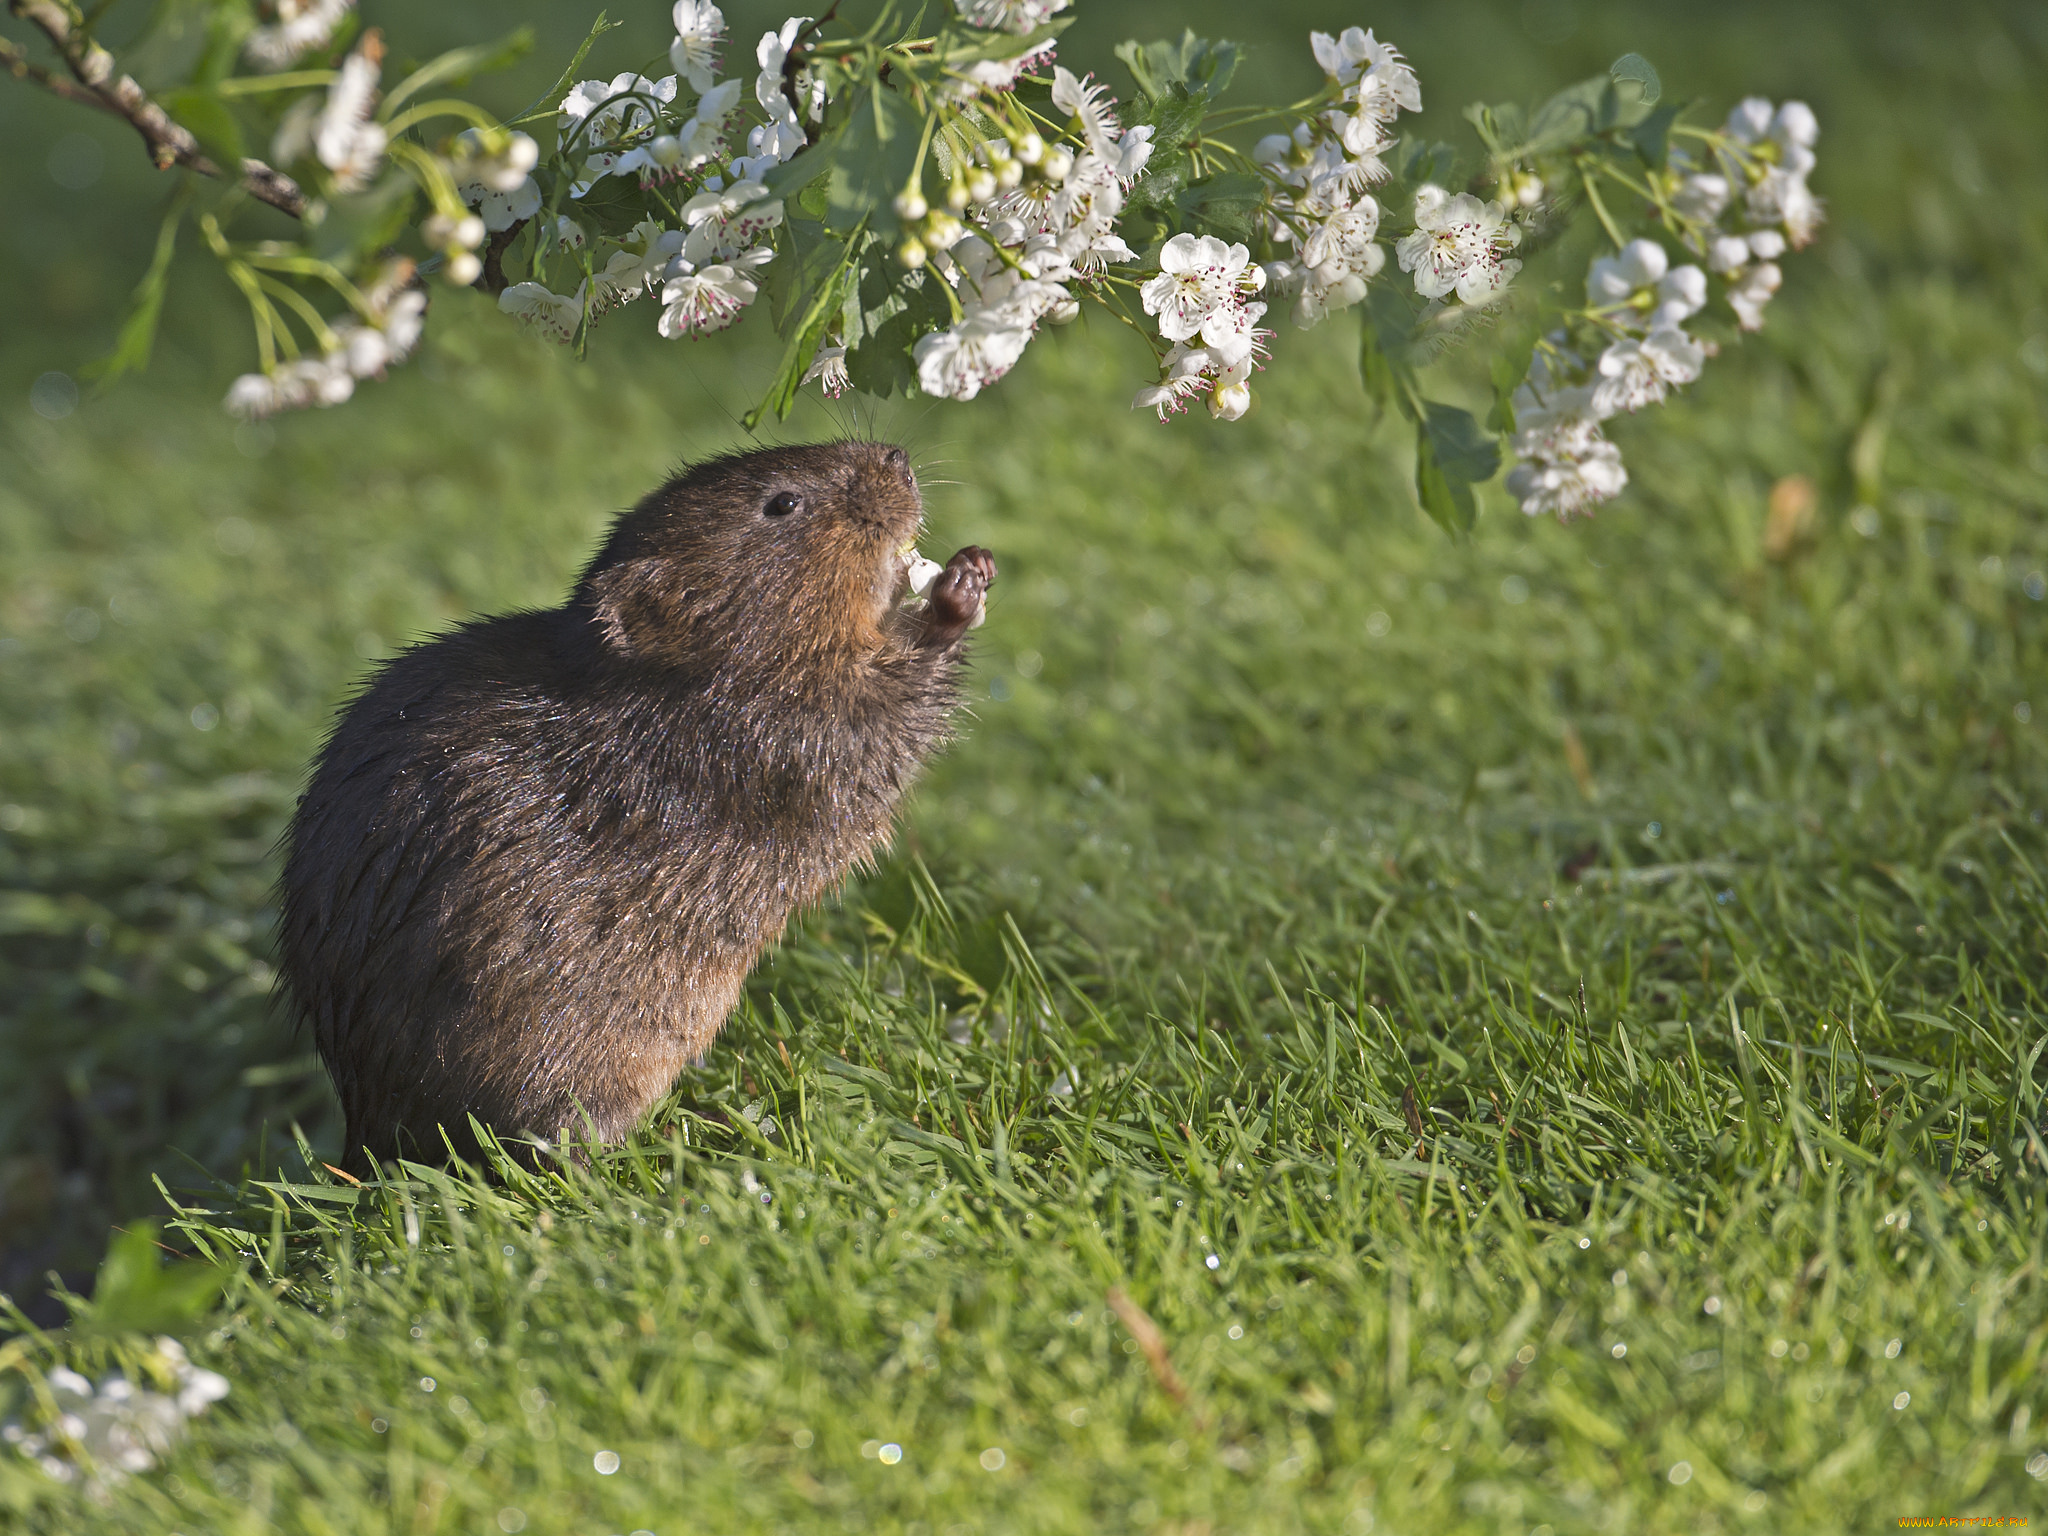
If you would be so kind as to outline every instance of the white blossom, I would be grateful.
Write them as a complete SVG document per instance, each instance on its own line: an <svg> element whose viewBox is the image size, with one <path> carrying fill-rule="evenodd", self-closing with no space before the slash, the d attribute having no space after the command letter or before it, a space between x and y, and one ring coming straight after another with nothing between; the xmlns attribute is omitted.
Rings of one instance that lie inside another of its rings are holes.
<svg viewBox="0 0 2048 1536"><path fill-rule="evenodd" d="M1616 255L1597 258L1590 265L1587 278L1588 301L1599 307L1625 304L1640 290L1651 287L1663 278L1669 268L1669 258L1663 247L1653 240L1639 238L1629 242Z"/></svg>
<svg viewBox="0 0 2048 1536"><path fill-rule="evenodd" d="M1216 314L1234 300L1239 278L1249 262L1249 251L1243 244L1228 244L1213 236L1197 236L1185 232L1168 239L1160 253L1161 274L1145 284L1139 294L1146 314L1157 315L1160 335L1170 341L1185 341L1200 333Z"/></svg>
<svg viewBox="0 0 2048 1536"><path fill-rule="evenodd" d="M1804 246L1812 239L1824 218L1824 206L1807 185L1807 177L1817 163L1813 148L1819 134L1818 118L1804 102L1786 101L1774 110L1766 98L1750 97L1733 107L1725 126L1726 134L1748 150L1749 162L1730 165L1748 181L1744 212L1752 222L1764 225L1781 224L1794 247Z"/></svg>
<svg viewBox="0 0 2048 1536"><path fill-rule="evenodd" d="M678 87L674 75L654 81L627 71L607 82L587 81L576 84L557 107L563 149L584 156L583 174L571 188L572 198L583 198L597 181L619 169L632 169L645 162L643 155L633 153L645 146L615 147L644 134L656 124L655 109L649 101L664 105L674 100Z"/></svg>
<svg viewBox="0 0 2048 1536"><path fill-rule="evenodd" d="M1362 301L1368 280L1384 267L1385 249L1374 241L1380 212L1374 198L1362 194L1355 203L1340 206L1313 230L1301 244L1300 265L1288 268L1289 289L1299 295L1294 314L1296 324L1305 330L1333 313Z"/></svg>
<svg viewBox="0 0 2048 1536"><path fill-rule="evenodd" d="M1528 381L1515 394L1516 428L1510 447L1520 460L1508 474L1505 485L1527 515L1554 513L1566 520L1619 493L1628 481L1618 449L1601 434L1600 423L1604 416L1595 387L1557 383L1557 371L1567 360L1539 354Z"/></svg>
<svg viewBox="0 0 2048 1536"><path fill-rule="evenodd" d="M1362 105L1370 104L1376 114L1389 121L1400 111L1420 112L1422 106L1418 78L1392 45L1376 41L1371 31L1352 26L1336 37L1316 31L1310 34L1311 49L1319 65Z"/></svg>
<svg viewBox="0 0 2048 1536"><path fill-rule="evenodd" d="M1113 162L1122 130L1114 110L1115 104L1106 87L1094 81L1093 75L1080 80L1062 66L1055 66L1052 100L1054 106L1079 120L1084 140L1091 152Z"/></svg>
<svg viewBox="0 0 2048 1536"><path fill-rule="evenodd" d="M1683 176L1671 198L1672 206L1682 217L1711 225L1729 206L1733 192L1726 177L1706 172L1695 172Z"/></svg>
<svg viewBox="0 0 2048 1536"><path fill-rule="evenodd" d="M1760 329L1763 323L1765 308L1782 283L1782 272L1774 262L1763 261L1748 269L1731 287L1727 295L1729 304L1736 312L1741 329L1752 331Z"/></svg>
<svg viewBox="0 0 2048 1536"><path fill-rule="evenodd" d="M1072 0L955 0L956 9L962 20L973 26L989 30L999 30L1019 35L1027 34L1045 25L1052 16L1068 8Z"/></svg>
<svg viewBox="0 0 2048 1536"><path fill-rule="evenodd" d="M331 171L337 190L357 191L374 175L387 147L386 129L371 120L382 68L373 51L360 44L342 63L311 132L312 147L319 161Z"/></svg>
<svg viewBox="0 0 2048 1536"><path fill-rule="evenodd" d="M759 181L742 181L720 190L703 192L684 205L681 212L689 233L681 252L686 260L698 266L730 260L756 244L759 236L783 222L784 206Z"/></svg>
<svg viewBox="0 0 2048 1536"><path fill-rule="evenodd" d="M1050 60L1055 54L1055 44L1048 42L1030 47L1007 59L982 59L963 66L948 66L947 77L941 87L941 92L951 103L962 104L984 94L1002 93L1013 89L1018 78L1034 66Z"/></svg>
<svg viewBox="0 0 2048 1536"><path fill-rule="evenodd" d="M493 232L501 232L538 213L542 201L539 186L531 177L527 177L512 190L505 192L488 190L481 185L469 183L458 186L458 192L466 203L476 208L486 229Z"/></svg>
<svg viewBox="0 0 2048 1536"><path fill-rule="evenodd" d="M712 90L717 64L717 49L725 27L725 19L719 7L708 0L675 0L672 17L677 35L669 50L672 66L700 95Z"/></svg>
<svg viewBox="0 0 2048 1536"><path fill-rule="evenodd" d="M505 135L503 145L493 150L480 130L470 128L456 137L456 159L450 168L459 184L475 185L488 192L509 193L521 188L539 159L538 145L530 135L515 131Z"/></svg>
<svg viewBox="0 0 2048 1536"><path fill-rule="evenodd" d="M1588 445L1578 456L1566 459L1524 459L1510 470L1505 481L1508 492L1517 498L1522 511L1530 517L1554 512L1563 522L1577 515L1591 516L1593 507L1619 494L1629 480L1617 446L1601 437Z"/></svg>
<svg viewBox="0 0 2048 1536"><path fill-rule="evenodd" d="M808 139L785 87L784 72L790 54L811 17L790 17L779 30L764 33L755 50L759 69L755 82L756 103L768 114L768 121L751 130L748 141L748 160L771 158L777 163L789 160L803 149ZM814 120L822 110L824 98L822 83L799 75L796 94Z"/></svg>
<svg viewBox="0 0 2048 1536"><path fill-rule="evenodd" d="M1596 362L1600 380L1593 388L1594 409L1603 416L1662 402L1669 388L1697 380L1704 362L1704 351L1694 339L1674 325L1654 329L1644 338L1625 337L1608 346Z"/></svg>
<svg viewBox="0 0 2048 1536"><path fill-rule="evenodd" d="M566 296L553 293L542 283L527 281L508 286L499 296L499 307L502 312L515 317L546 339L566 345L573 341L585 307L586 289L580 284L574 294Z"/></svg>
<svg viewBox="0 0 2048 1536"><path fill-rule="evenodd" d="M643 219L619 243L620 249L612 253L603 269L592 274L590 281L591 298L597 309L610 309L631 301L651 290L664 279L669 266L683 250L685 233L679 230L666 230L652 220Z"/></svg>
<svg viewBox="0 0 2048 1536"><path fill-rule="evenodd" d="M1031 337L1032 331L1003 323L999 318L976 310L951 327L920 337L912 350L921 388L928 394L962 401L971 400L984 388L1000 379L1021 357Z"/></svg>
<svg viewBox="0 0 2048 1536"><path fill-rule="evenodd" d="M838 399L851 385L846 363L847 349L840 345L821 345L801 381L806 384L816 381L828 397Z"/></svg>
<svg viewBox="0 0 2048 1536"><path fill-rule="evenodd" d="M1214 374L1221 368L1205 349L1177 342L1164 359L1159 382L1140 389L1133 398L1132 409L1154 409L1162 425L1169 415L1185 410L1188 399L1212 387Z"/></svg>
<svg viewBox="0 0 2048 1536"><path fill-rule="evenodd" d="M1507 220L1505 207L1499 202L1483 202L1469 193L1449 194L1433 184L1426 184L1417 191L1415 206L1416 231L1400 240L1395 249L1402 270L1413 272L1417 293L1426 298L1439 298L1454 291L1466 303L1483 303L1500 293L1521 265L1518 260L1503 259L1501 252L1519 244L1520 228Z"/></svg>
<svg viewBox="0 0 2048 1536"><path fill-rule="evenodd" d="M1216 379L1210 395L1210 412L1215 419L1228 422L1241 419L1253 402L1248 380L1254 364L1252 357L1248 352L1243 358L1225 368Z"/></svg>
<svg viewBox="0 0 2048 1536"><path fill-rule="evenodd" d="M255 28L244 45L243 56L256 70L268 73L285 69L309 52L325 46L353 6L355 0L277 0L276 22Z"/></svg>
<svg viewBox="0 0 2048 1536"><path fill-rule="evenodd" d="M1704 308L1708 291L1706 274L1696 265L1688 263L1667 272L1654 287L1654 303L1647 323L1652 330L1665 325L1676 325Z"/></svg>
<svg viewBox="0 0 2048 1536"><path fill-rule="evenodd" d="M667 339L706 334L730 326L758 294L758 285L749 274L772 254L764 248L732 263L720 262L693 271L685 261L673 262L661 295L663 311L657 322L658 333Z"/></svg>

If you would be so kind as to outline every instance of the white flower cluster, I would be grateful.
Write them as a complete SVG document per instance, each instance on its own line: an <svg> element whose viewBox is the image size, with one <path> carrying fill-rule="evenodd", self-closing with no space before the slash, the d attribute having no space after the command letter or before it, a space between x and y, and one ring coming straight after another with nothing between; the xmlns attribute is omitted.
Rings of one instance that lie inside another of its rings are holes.
<svg viewBox="0 0 2048 1536"><path fill-rule="evenodd" d="M326 45L345 16L353 9L355 0L275 0L275 21L255 28L244 45L243 55L254 68L264 72L276 72L287 68L308 53Z"/></svg>
<svg viewBox="0 0 2048 1536"><path fill-rule="evenodd" d="M57 1409L55 1421L32 1428L12 1419L0 1427L0 1443L10 1445L57 1481L69 1483L88 1476L95 1487L151 1469L182 1433L184 1422L229 1394L229 1382L217 1373L193 1366L178 1341L164 1336L156 1341L156 1365L173 1389L168 1394L139 1387L123 1374L108 1375L96 1389L86 1377L60 1366L46 1378Z"/></svg>
<svg viewBox="0 0 2048 1536"><path fill-rule="evenodd" d="M702 180L703 189L680 207L680 229L643 218L626 236L608 240L615 247L602 268L593 268L572 294L558 294L536 280L509 285L499 297L499 306L552 341L571 342L586 313L595 315L655 292L662 301L656 329L666 338L702 335L730 326L759 295L758 272L774 255L763 237L784 220L783 206L757 178L806 146L805 130L785 90L785 65L809 18L796 17L760 38L754 96L768 118L750 131L745 153ZM728 153L728 134L742 94L740 80L715 81L717 51L725 26L721 10L706 0L676 0L670 58L679 73L653 81L632 73L576 84L558 106L564 148L581 157L582 170L570 193L580 199L607 175L637 173L644 184L663 184L700 171ZM684 80L700 93L693 115L673 131L658 131ZM814 119L823 111L822 88L798 71L798 96ZM557 248L578 251L588 242L580 227L563 218L554 232Z"/></svg>
<svg viewBox="0 0 2048 1536"><path fill-rule="evenodd" d="M1739 102L1729 115L1715 159L1719 170L1702 169L1679 149L1672 153L1672 207L1690 226L1686 242L1727 285L1726 298L1745 331L1761 328L1764 309L1783 281L1777 258L1812 241L1824 218L1824 205L1808 186L1819 129L1817 117L1804 102L1788 101L1774 109L1768 99L1752 97Z"/></svg>
<svg viewBox="0 0 2048 1536"><path fill-rule="evenodd" d="M1705 261L1674 266L1663 245L1640 237L1591 263L1585 317L1607 343L1591 362L1570 348L1562 333L1546 338L1514 400L1517 429L1510 447L1519 460L1505 481L1526 514L1584 515L1625 488L1628 478L1618 449L1600 430L1605 419L1664 401L1669 390L1696 381L1714 348L1683 329L1709 303L1709 273L1723 281L1723 295L1743 331L1761 328L1765 306L1783 281L1776 257L1813 239L1823 217L1822 205L1807 186L1819 124L1805 103L1748 98L1730 113L1717 154L1720 171L1703 170L1679 148L1671 153L1669 200L1690 249Z"/></svg>
<svg viewBox="0 0 2048 1536"><path fill-rule="evenodd" d="M1602 421L1662 401L1670 389L1697 380L1709 350L1681 327L1706 304L1708 280L1696 264L1673 268L1661 244L1637 238L1615 255L1596 258L1587 277L1587 315L1611 340L1590 366L1556 335L1546 339L1514 401L1517 430L1510 448L1520 460L1505 483L1526 514L1589 515L1593 506L1618 494L1628 481L1618 448L1602 434Z"/></svg>
<svg viewBox="0 0 2048 1536"><path fill-rule="evenodd" d="M950 199L966 217L928 209L920 193L907 192L897 201L897 213L917 228L898 253L915 267L929 260L940 279L952 286L960 315L954 326L920 337L912 349L921 389L956 401L971 399L1016 364L1041 321L1060 325L1076 316L1079 304L1070 284L1094 280L1109 264L1131 261L1134 254L1115 229L1129 190L1150 160L1151 127L1121 128L1106 89L1056 66L1051 101L1076 123L1083 143L1077 153L1046 144L1036 132L983 141L977 162L957 163Z"/></svg>
<svg viewBox="0 0 2048 1536"><path fill-rule="evenodd" d="M1246 245L1182 232L1167 241L1160 254L1161 272L1139 291L1145 313L1156 316L1160 336L1173 344L1163 361L1160 381L1137 392L1132 408L1154 408L1161 421L1184 408L1192 396L1207 391L1211 415L1226 421L1240 419L1251 405L1249 377L1272 332L1257 327L1267 307L1253 298L1267 285L1264 268L1250 261Z"/></svg>
<svg viewBox="0 0 2048 1536"><path fill-rule="evenodd" d="M244 420L260 419L290 409L333 406L350 400L358 381L376 377L408 358L423 332L427 295L412 283L413 263L402 258L388 264L377 283L359 293L361 308L358 318L342 320L329 327L321 355L295 358L273 371L243 374L232 383L223 404L230 413Z"/></svg>
<svg viewBox="0 0 2048 1536"><path fill-rule="evenodd" d="M1257 143L1252 154L1283 189L1275 197L1269 231L1276 243L1295 245L1296 257L1266 265L1275 293L1294 298L1295 323L1304 329L1363 300L1367 283L1384 265L1385 251L1376 241L1381 212L1368 188L1386 179L1388 172L1381 156L1393 144L1392 125L1400 112L1422 109L1418 78L1394 48L1355 26L1336 36L1312 32L1310 40L1315 59L1340 89L1339 103L1314 120L1298 123L1291 134L1271 134Z"/></svg>

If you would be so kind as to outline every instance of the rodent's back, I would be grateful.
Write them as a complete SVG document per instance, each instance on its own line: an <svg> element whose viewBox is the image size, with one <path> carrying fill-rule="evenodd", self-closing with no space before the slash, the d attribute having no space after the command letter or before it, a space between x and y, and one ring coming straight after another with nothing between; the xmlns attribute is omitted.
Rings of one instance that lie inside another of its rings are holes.
<svg viewBox="0 0 2048 1536"><path fill-rule="evenodd" d="M659 503L673 485L630 516L648 521L613 562L597 561L564 608L480 622L403 654L384 667L338 722L295 818L282 887L284 979L331 1069L349 1117L349 1150L438 1152L437 1124L460 1134L470 1113L502 1130L551 1134L589 1122L602 1137L617 1136L715 1036L754 960L796 907L822 895L887 834L896 799L948 730L959 637L894 608L898 590L857 595L871 643L851 624L825 645L772 627L806 624L811 612L774 590L753 609L686 587L705 575L663 560L660 531L689 509ZM811 529L813 547L859 575L915 530L913 516L855 517ZM709 607L717 622L692 624L688 603ZM815 605L830 589L798 594Z"/></svg>

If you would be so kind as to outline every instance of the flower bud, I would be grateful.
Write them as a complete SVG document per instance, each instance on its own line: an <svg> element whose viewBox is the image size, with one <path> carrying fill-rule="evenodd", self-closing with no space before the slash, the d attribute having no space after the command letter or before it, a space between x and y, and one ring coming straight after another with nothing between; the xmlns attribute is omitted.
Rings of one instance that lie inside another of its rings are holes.
<svg viewBox="0 0 2048 1536"><path fill-rule="evenodd" d="M1046 179L1056 184L1064 183L1072 168L1073 154L1063 146L1053 145L1046 150L1039 168Z"/></svg>
<svg viewBox="0 0 2048 1536"><path fill-rule="evenodd" d="M482 263L472 252L462 251L449 257L444 268L444 274L448 282L456 286L472 286L482 274Z"/></svg>
<svg viewBox="0 0 2048 1536"><path fill-rule="evenodd" d="M431 249L444 250L452 244L456 221L443 214L435 213L423 220L420 227L423 240Z"/></svg>
<svg viewBox="0 0 2048 1536"><path fill-rule="evenodd" d="M944 211L930 213L923 225L923 239L930 250L946 251L963 239L967 229L959 219Z"/></svg>
<svg viewBox="0 0 2048 1536"><path fill-rule="evenodd" d="M988 201L995 195L997 188L996 177L984 167L974 167L967 172L965 187L970 201L976 203Z"/></svg>
<svg viewBox="0 0 2048 1536"><path fill-rule="evenodd" d="M896 196L893 206L899 218L907 223L915 223L924 218L928 210L928 205L920 187L910 186Z"/></svg>
<svg viewBox="0 0 2048 1536"><path fill-rule="evenodd" d="M1015 142L1014 150L1017 159L1027 166L1038 165L1043 159L1046 152L1046 146L1042 137L1035 131L1028 131Z"/></svg>
<svg viewBox="0 0 2048 1536"><path fill-rule="evenodd" d="M1003 191L1011 190L1017 187L1023 179L1025 168L1020 160L1013 158L1004 160L996 170L996 183Z"/></svg>
<svg viewBox="0 0 2048 1536"><path fill-rule="evenodd" d="M1236 421L1245 415L1251 404L1251 392L1247 384L1218 385L1211 393L1209 407L1212 416L1219 421Z"/></svg>
<svg viewBox="0 0 2048 1536"><path fill-rule="evenodd" d="M971 201L967 187L963 181L955 179L949 187L946 200L948 206L953 212L958 213L965 210Z"/></svg>
<svg viewBox="0 0 2048 1536"><path fill-rule="evenodd" d="M484 242L487 232L483 220L477 214L469 214L455 222L450 241L452 245L472 250Z"/></svg>
<svg viewBox="0 0 2048 1536"><path fill-rule="evenodd" d="M895 254L897 262L906 269L914 271L924 267L928 259L928 252L924 243L914 236L910 236L901 242L896 249Z"/></svg>
<svg viewBox="0 0 2048 1536"><path fill-rule="evenodd" d="M1080 303L1070 295L1054 302L1044 313L1045 322L1055 326L1065 326L1080 316Z"/></svg>
<svg viewBox="0 0 2048 1536"><path fill-rule="evenodd" d="M683 158L683 145L677 136L665 134L656 137L648 145L649 156L659 165L665 168L675 168Z"/></svg>

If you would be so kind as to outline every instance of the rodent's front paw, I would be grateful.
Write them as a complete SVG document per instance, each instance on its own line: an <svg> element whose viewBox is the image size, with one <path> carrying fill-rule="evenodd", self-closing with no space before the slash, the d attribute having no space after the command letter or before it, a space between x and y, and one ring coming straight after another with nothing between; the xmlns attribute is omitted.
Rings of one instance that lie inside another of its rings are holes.
<svg viewBox="0 0 2048 1536"><path fill-rule="evenodd" d="M957 639L967 629L978 627L985 617L986 590L997 574L996 562L988 550L970 545L956 553L933 583L928 594L930 627L935 638L947 642Z"/></svg>

